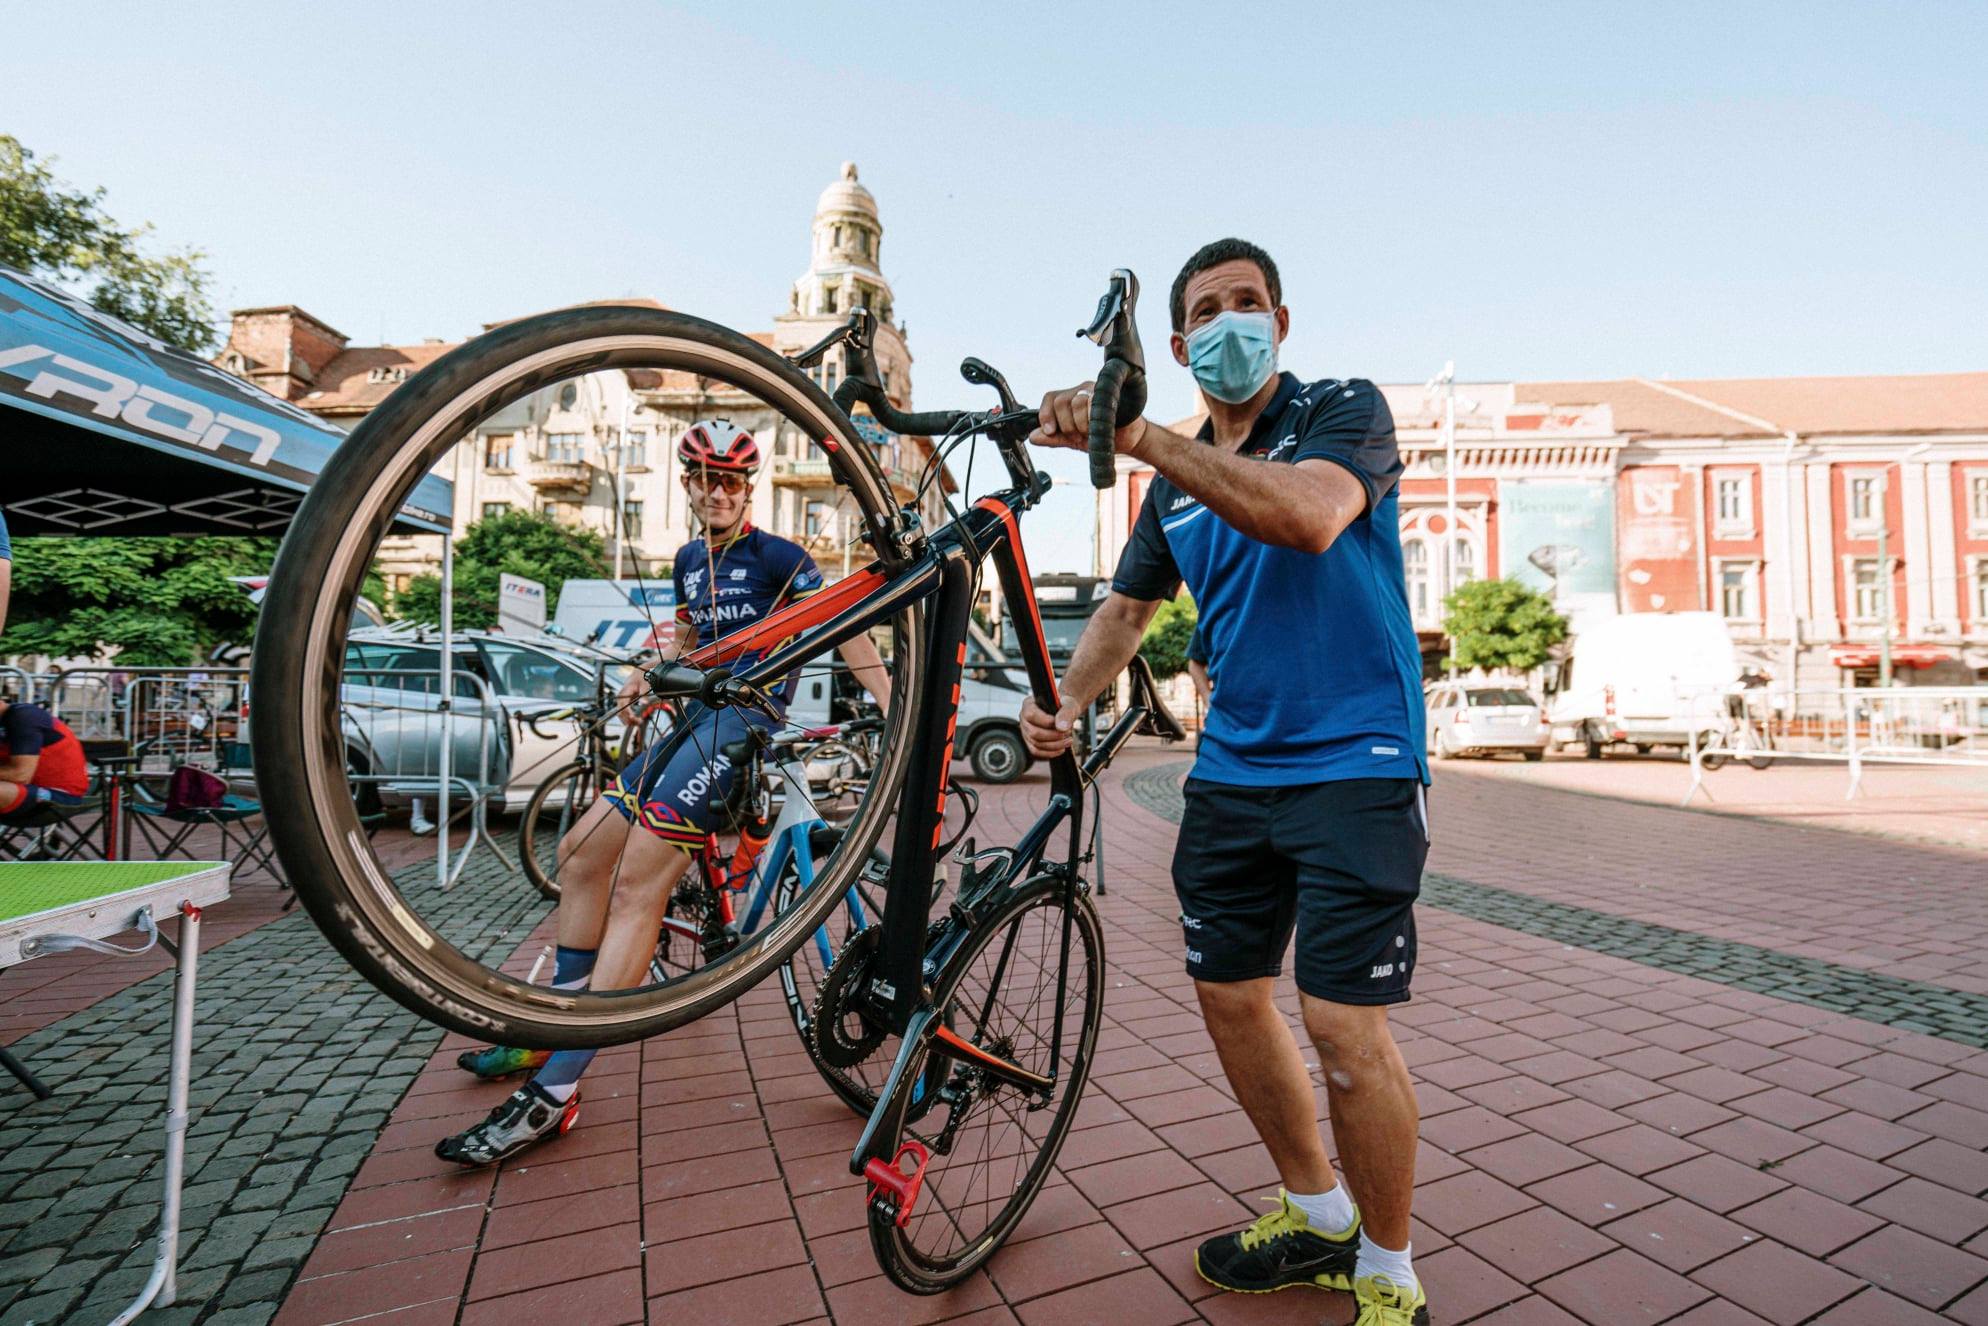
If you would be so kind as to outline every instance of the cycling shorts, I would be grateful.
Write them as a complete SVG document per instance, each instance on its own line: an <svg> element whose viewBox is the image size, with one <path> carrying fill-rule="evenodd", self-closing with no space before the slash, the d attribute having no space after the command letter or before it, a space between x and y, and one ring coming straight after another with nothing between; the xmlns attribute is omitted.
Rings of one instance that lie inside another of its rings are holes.
<svg viewBox="0 0 1988 1326"><path fill-rule="evenodd" d="M1414 910L1428 845L1425 791L1417 779L1369 778L1285 787L1249 787L1187 779L1184 810L1172 870L1182 913L1188 974L1200 981L1230 982L1277 976L1296 930L1295 983L1304 994L1338 1004L1373 1005L1405 1002L1417 953Z"/></svg>
<svg viewBox="0 0 1988 1326"><path fill-rule="evenodd" d="M717 811L725 805L746 763L738 749L753 728L769 732L778 725L764 715L731 707L716 712L694 705L686 715L683 728L659 737L625 767L604 792L621 817L690 853L701 849L707 834L728 828Z"/></svg>

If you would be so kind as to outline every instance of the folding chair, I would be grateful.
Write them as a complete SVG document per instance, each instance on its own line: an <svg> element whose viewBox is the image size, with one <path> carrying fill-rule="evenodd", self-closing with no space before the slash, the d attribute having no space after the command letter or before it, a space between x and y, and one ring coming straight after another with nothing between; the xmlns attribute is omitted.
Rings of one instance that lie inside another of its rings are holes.
<svg viewBox="0 0 1988 1326"><path fill-rule="evenodd" d="M188 792L203 780L226 788L213 774L186 765L174 770L164 805L127 800L125 854L129 860L131 843L129 829L135 826L148 854L159 859L212 859L207 855L196 856L189 842L201 828L212 827L220 833L219 858L236 863L236 879L252 867L264 870L284 889L289 887L268 838L268 824L259 801L223 790L210 804L197 804Z"/></svg>
<svg viewBox="0 0 1988 1326"><path fill-rule="evenodd" d="M0 862L70 860L82 855L85 841L82 835L71 827L78 817L90 813L92 806L86 801L75 805L62 805L50 802L35 806L18 815L0 819Z"/></svg>

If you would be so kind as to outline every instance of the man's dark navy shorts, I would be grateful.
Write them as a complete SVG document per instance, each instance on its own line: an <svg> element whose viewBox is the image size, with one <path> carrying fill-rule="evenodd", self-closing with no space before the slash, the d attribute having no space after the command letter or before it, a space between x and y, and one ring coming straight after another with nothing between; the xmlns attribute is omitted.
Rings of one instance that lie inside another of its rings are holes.
<svg viewBox="0 0 1988 1326"><path fill-rule="evenodd" d="M1220 784L1189 778L1184 785L1185 807L1173 864L1174 882L1182 910L1188 973L1198 981L1229 982L1277 976L1296 930L1296 985L1309 996L1341 1004L1376 1005L1406 1001L1417 952L1413 911L1428 847L1426 803L1421 783L1414 779L1357 779L1275 788Z"/></svg>

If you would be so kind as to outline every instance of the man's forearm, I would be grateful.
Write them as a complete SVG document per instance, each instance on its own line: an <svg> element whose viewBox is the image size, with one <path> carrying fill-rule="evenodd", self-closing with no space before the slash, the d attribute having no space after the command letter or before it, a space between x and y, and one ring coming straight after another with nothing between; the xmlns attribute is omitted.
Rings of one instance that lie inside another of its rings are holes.
<svg viewBox="0 0 1988 1326"><path fill-rule="evenodd" d="M1086 707L1123 671L1137 652L1144 634L1142 626L1101 615L1095 616L1082 635L1061 683L1064 704L1074 701Z"/></svg>
<svg viewBox="0 0 1988 1326"><path fill-rule="evenodd" d="M1313 552L1322 551L1360 510L1341 511L1345 498L1305 467L1268 464L1177 434L1148 422L1132 455L1148 463L1240 533L1267 544Z"/></svg>

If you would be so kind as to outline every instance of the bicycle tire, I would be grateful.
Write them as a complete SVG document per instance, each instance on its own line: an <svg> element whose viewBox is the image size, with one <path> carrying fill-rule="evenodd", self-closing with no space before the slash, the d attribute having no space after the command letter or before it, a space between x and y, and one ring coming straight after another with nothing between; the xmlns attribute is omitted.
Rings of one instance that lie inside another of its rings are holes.
<svg viewBox="0 0 1988 1326"><path fill-rule="evenodd" d="M557 839L550 843L539 841L549 827L561 836L579 815L570 813L575 795L585 798L580 813L596 799L612 775L598 766L582 761L574 761L556 770L540 783L527 803L520 820L518 846L520 863L527 877L544 897L555 900L561 895L555 870L548 870L544 849L549 848L556 854ZM560 784L573 779L578 784L560 807L560 816L549 825L541 822L540 817Z"/></svg>
<svg viewBox="0 0 1988 1326"><path fill-rule="evenodd" d="M1045 1182L1074 1119L1093 1060L1103 1013L1103 938L1095 908L1084 893L1073 894L1062 880L1039 876L1021 885L996 912L979 922L939 976L933 1002L942 1012L916 1048L897 1089L879 1105L878 1152L896 1156L908 1133L928 1146L951 1125L956 1106L945 1097L969 1070L954 1069L934 1104L928 1091L915 1099L912 1087L926 1077L934 1030L941 1022L983 1045L1005 1040L958 1018L961 1007L985 997L971 979L979 961L1001 940L1029 922L1031 913L1057 915L1054 938L1068 932L1083 953L1085 1007L1079 1016L1074 1045L1067 1045L1051 1116L1045 1125L1017 1121L1039 1119L1040 1108L1009 1117L1017 1148L1012 1157L995 1154L991 1138L979 1152L992 1165L986 1190L996 1195L976 1203L972 1169L958 1175L951 1166L933 1168L953 1156L932 1148L918 1199L905 1224L876 1200L867 1205L872 1247L886 1276L909 1293L936 1294L955 1286L981 1268L1019 1224ZM1069 990L1080 983L1061 964L1051 973L1037 957L1036 998L1047 992L1045 973ZM958 1248L937 1254L921 1244L926 1235L945 1238L948 1230L957 1234ZM1007 1049L1016 1062L1041 1072L1042 1065L1012 1046ZM1007 944L1011 956L996 969L1011 975L1019 969L1012 956L1020 941ZM996 1089L1013 1101L1022 1097L1013 1087ZM989 1205L995 1209L982 1217L966 1213ZM1030 1156L1024 1169L1003 1162Z"/></svg>
<svg viewBox="0 0 1988 1326"><path fill-rule="evenodd" d="M893 619L891 741L848 833L857 850L840 854L817 878L817 895L747 939L732 953L668 986L602 993L533 987L475 958L410 906L362 832L346 786L339 719L340 677L350 611L375 552L419 483L481 419L547 386L591 372L629 368L679 369L746 391L819 440L839 487L855 500L857 527L869 534L885 571L900 563L890 532L897 504L851 423L815 385L775 352L731 330L686 315L622 306L561 310L505 325L443 356L404 383L350 434L303 500L285 538L270 579L270 602L298 605L296 611L263 613L256 637L251 724L263 799L293 811L271 820L270 835L299 900L336 949L374 986L430 1020L458 1032L529 1048L589 1048L629 1042L678 1027L734 1000L774 970L834 906L892 813L924 702L922 607L913 603Z"/></svg>

